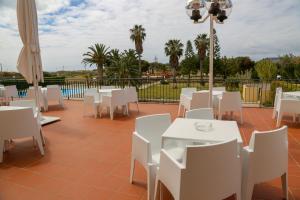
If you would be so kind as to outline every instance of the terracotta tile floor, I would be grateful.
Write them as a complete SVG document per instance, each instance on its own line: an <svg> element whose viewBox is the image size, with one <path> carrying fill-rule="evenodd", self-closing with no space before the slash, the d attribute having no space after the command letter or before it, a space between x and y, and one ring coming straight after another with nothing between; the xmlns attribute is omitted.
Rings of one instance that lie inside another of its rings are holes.
<svg viewBox="0 0 300 200"><path fill-rule="evenodd" d="M129 175L131 144L131 135L134 128L135 119L137 116L170 112L175 119L177 111L177 105L140 104L141 111L138 115L133 104L131 114L129 118L117 116L113 122L106 116L100 120L92 117L83 117L83 106L81 101L66 101L66 109L62 110L51 106L47 115L61 117L61 121L42 128L47 142L45 149L46 155L41 157L38 150L33 148L31 139L14 141L13 147L4 156L4 162L0 166L0 200L32 200L36 199L43 200L69 200L91 200L95 199L104 200L146 200L146 176L142 167L138 165L134 185L129 184ZM289 124L289 189L291 199L300 199L300 125L284 122ZM243 112L245 122L240 128L246 146L254 129L261 130L268 130L275 127L275 123L271 118L272 109L246 108ZM270 182L257 185L254 190L253 199L281 199L280 178Z"/></svg>

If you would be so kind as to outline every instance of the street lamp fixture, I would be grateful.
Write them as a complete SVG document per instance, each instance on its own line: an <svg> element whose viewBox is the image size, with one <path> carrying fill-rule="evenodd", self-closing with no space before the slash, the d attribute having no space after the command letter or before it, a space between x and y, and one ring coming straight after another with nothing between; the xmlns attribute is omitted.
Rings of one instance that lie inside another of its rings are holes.
<svg viewBox="0 0 300 200"><path fill-rule="evenodd" d="M212 99L213 79L213 69L214 47L214 22L219 24L223 24L225 20L227 20L229 16L231 13L233 5L231 1L232 0L187 0L186 11L187 15L189 16L191 20L193 20L195 24L204 23L209 17L210 19L210 50L209 73L209 107L213 106L212 102L213 98Z"/></svg>

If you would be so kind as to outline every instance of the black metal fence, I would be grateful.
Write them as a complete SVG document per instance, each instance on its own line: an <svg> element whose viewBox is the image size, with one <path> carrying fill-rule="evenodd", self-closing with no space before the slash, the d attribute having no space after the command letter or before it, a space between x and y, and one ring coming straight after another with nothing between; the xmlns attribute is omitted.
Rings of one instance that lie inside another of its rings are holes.
<svg viewBox="0 0 300 200"><path fill-rule="evenodd" d="M177 78L175 82L171 79L159 78L137 78L135 79L106 79L102 80L90 79L45 79L45 82L40 84L41 86L52 85L60 85L65 98L70 99L80 99L84 97L84 91L89 88L100 88L103 86L114 86L122 88L129 86L133 86L137 88L139 99L139 101L144 102L175 103L179 101L181 89L188 87L193 87L199 90L208 90L208 79L201 80L198 78L193 78L189 79L185 78ZM261 106L273 106L275 93L277 87L282 87L284 91L300 91L300 80L271 80L269 81L233 79L216 79L214 81L214 87L225 87L227 91L240 91L243 100L245 104L249 104ZM18 80L14 79L12 80L0 80L0 84L5 85L16 85L21 97L26 95L26 92L29 86L25 80Z"/></svg>

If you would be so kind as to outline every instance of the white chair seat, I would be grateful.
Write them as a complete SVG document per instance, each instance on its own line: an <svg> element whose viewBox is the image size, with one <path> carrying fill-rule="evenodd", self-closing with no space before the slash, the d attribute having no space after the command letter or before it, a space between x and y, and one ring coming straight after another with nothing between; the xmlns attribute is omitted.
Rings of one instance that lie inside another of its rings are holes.
<svg viewBox="0 0 300 200"><path fill-rule="evenodd" d="M185 152L185 149L184 148L176 147L174 148L168 149L167 151L170 156L174 159L181 163L183 161L183 157ZM161 163L160 162L160 152L153 154L152 157L152 161L153 161L157 164Z"/></svg>

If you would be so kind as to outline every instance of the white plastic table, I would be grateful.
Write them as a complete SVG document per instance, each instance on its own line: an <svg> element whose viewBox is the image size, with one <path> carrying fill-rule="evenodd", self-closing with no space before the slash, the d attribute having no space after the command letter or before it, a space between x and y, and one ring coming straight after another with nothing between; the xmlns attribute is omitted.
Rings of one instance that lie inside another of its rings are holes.
<svg viewBox="0 0 300 200"><path fill-rule="evenodd" d="M99 89L99 98L101 102L102 100L102 96L111 96L112 91L121 90L120 88L117 88L113 89Z"/></svg>
<svg viewBox="0 0 300 200"><path fill-rule="evenodd" d="M24 109L24 107L20 107L6 106L0 106L0 111L4 111L17 110Z"/></svg>
<svg viewBox="0 0 300 200"><path fill-rule="evenodd" d="M236 121L228 121L210 120L188 119L181 118L177 118L166 131L162 136L162 146L168 140L179 140L195 142L204 143L211 143L211 144L223 142L235 139L237 139L238 146L239 152L243 146L243 141ZM200 127L197 131L197 126L201 125L205 126L211 124L211 128L203 128L206 130L198 130L201 129Z"/></svg>
<svg viewBox="0 0 300 200"><path fill-rule="evenodd" d="M285 95L283 96L291 97L295 98L300 99L300 91L296 91L294 92L286 92L282 93Z"/></svg>

